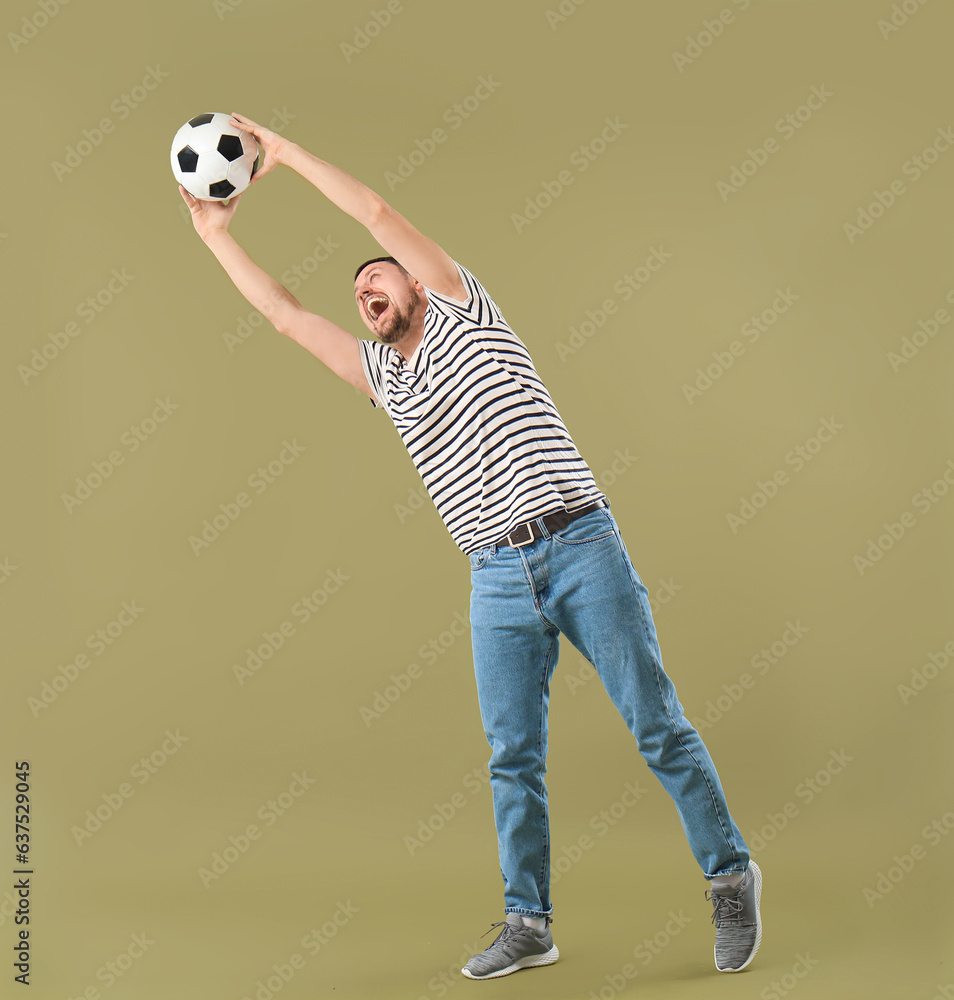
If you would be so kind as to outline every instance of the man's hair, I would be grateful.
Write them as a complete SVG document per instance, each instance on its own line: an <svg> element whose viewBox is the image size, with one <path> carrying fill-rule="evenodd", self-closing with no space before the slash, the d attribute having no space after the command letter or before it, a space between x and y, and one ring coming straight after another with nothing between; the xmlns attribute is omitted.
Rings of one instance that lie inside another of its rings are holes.
<svg viewBox="0 0 954 1000"><path fill-rule="evenodd" d="M356 271L353 280L356 280L361 271L370 264L377 262L388 262L395 265L406 275L410 277L409 272L392 256L383 256L370 259L361 264Z"/></svg>

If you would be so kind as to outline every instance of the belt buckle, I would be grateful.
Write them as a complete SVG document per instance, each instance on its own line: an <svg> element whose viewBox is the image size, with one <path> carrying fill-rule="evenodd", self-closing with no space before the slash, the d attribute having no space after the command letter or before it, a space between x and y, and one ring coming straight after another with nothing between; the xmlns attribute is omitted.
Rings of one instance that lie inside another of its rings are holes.
<svg viewBox="0 0 954 1000"><path fill-rule="evenodd" d="M507 537L507 543L513 547L524 547L532 543L535 539L531 523L525 523L527 524L517 526ZM526 528L528 532L528 538L524 541L516 542L512 541L512 536L522 528Z"/></svg>

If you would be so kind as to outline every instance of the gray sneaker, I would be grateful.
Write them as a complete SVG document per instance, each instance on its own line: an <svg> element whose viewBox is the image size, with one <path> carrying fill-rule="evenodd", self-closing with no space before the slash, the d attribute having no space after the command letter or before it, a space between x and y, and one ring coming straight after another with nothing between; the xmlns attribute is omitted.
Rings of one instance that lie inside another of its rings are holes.
<svg viewBox="0 0 954 1000"><path fill-rule="evenodd" d="M762 879L760 869L754 861L750 861L743 879L735 889L707 890L706 897L713 902L712 920L717 928L714 955L716 968L722 972L737 972L747 967L755 956L760 945L762 931L759 907Z"/></svg>
<svg viewBox="0 0 954 1000"><path fill-rule="evenodd" d="M501 925L502 929L491 946L481 953L472 957L461 971L469 979L487 979L501 977L522 969L551 964L559 958L559 951L553 943L549 927L552 918L548 918L545 929L538 931L524 924L519 914L508 913L505 921L493 924L489 930Z"/></svg>

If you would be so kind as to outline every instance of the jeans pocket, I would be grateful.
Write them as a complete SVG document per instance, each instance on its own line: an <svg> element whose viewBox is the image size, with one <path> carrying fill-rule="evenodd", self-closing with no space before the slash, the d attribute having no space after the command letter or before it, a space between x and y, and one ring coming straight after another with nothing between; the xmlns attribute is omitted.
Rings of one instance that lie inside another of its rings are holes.
<svg viewBox="0 0 954 1000"><path fill-rule="evenodd" d="M564 545L577 545L606 540L615 535L615 526L611 517L606 508L600 508L570 522L567 526L558 532L551 535L552 541Z"/></svg>

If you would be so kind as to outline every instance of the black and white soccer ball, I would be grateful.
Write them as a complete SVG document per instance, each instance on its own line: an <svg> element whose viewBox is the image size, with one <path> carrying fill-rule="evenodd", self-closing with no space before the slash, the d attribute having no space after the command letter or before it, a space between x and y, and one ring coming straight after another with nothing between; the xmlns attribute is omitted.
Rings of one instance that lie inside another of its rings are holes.
<svg viewBox="0 0 954 1000"><path fill-rule="evenodd" d="M229 124L230 115L222 113L205 113L193 117L177 131L171 147L171 165L176 180L197 199L210 201L225 200L239 194L247 188L258 165L259 147L253 136Z"/></svg>

